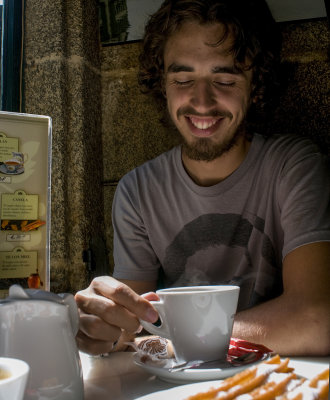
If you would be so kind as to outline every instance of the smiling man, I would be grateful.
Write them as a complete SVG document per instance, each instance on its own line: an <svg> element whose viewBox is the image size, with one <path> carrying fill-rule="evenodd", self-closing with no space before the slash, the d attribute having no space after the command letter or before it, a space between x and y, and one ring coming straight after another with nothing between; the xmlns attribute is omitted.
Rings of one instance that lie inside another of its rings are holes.
<svg viewBox="0 0 330 400"><path fill-rule="evenodd" d="M128 336L140 330L139 317L154 323L158 316L149 301L158 298L153 292L160 284L168 287L207 284L235 284L240 286L240 298L233 332L234 336L266 345L281 354L300 355L324 355L330 352L329 335L330 331L329 298L330 222L329 207L330 189L328 163L311 141L294 136L264 136L248 129L251 110L265 101L268 87L273 81L280 50L276 26L264 1L242 0L166 0L147 25L140 62L139 83L161 101L182 139L182 144L137 168L123 177L118 186L113 204L114 248L115 269L113 277L100 277L93 280L89 287L76 295L81 317L77 341L82 350L96 354L122 349L121 345Z"/></svg>
<svg viewBox="0 0 330 400"><path fill-rule="evenodd" d="M185 166L196 182L202 185L210 183L209 164L205 175L200 167L200 161L212 162L212 169L218 172L220 176L213 176L214 182L218 182L239 166L244 158L249 147L242 124L246 116L250 103L252 72L246 65L235 66L233 56L230 51L233 39L231 34L220 44L216 44L224 38L225 32L223 26L219 24L203 25L196 26L196 23L186 23L167 40L164 51L164 76L167 105L170 116L184 140L182 148L182 159Z"/></svg>

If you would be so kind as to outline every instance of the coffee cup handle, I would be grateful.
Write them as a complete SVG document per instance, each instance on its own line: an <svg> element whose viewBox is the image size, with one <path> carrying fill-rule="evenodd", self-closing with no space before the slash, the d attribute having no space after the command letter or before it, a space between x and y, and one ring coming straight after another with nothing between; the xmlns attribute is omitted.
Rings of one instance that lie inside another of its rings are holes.
<svg viewBox="0 0 330 400"><path fill-rule="evenodd" d="M169 333L165 324L166 319L165 316L164 307L164 303L161 301L150 301L150 302L158 312L160 320L161 320L161 324L158 326L154 323L152 323L145 321L141 319L140 320L141 325L150 333L163 337L170 339L170 333Z"/></svg>

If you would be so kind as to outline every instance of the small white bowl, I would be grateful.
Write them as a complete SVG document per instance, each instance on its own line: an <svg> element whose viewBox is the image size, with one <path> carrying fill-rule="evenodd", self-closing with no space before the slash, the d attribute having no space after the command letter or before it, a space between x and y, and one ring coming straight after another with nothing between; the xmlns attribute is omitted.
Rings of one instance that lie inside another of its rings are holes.
<svg viewBox="0 0 330 400"><path fill-rule="evenodd" d="M24 393L27 382L29 371L30 370L29 366L25 361L17 359L4 357L0 358L0 370L8 373L9 377L4 378L0 380L0 400L22 400L24 396Z"/></svg>

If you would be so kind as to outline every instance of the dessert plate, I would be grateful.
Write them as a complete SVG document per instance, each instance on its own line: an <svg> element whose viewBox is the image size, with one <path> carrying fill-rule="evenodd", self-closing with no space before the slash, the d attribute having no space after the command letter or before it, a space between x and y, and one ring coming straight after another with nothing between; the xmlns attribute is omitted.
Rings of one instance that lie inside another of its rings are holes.
<svg viewBox="0 0 330 400"><path fill-rule="evenodd" d="M184 400L201 392L205 392L217 387L220 384L221 380L211 380L209 381L185 384L168 389L166 389L148 394L135 399L138 400L166 400L171 399L180 400ZM290 360L290 365L296 372L298 378L312 379L318 374L324 371L329 365L327 362L328 358L318 358L307 360L306 361L298 357Z"/></svg>
<svg viewBox="0 0 330 400"><path fill-rule="evenodd" d="M178 386L173 388L156 392L140 397L135 400L170 400L168 399L182 400L187 399L187 397L194 395L197 393L206 391L210 390L210 388L219 384L219 381L209 381L205 382L201 382L185 385Z"/></svg>

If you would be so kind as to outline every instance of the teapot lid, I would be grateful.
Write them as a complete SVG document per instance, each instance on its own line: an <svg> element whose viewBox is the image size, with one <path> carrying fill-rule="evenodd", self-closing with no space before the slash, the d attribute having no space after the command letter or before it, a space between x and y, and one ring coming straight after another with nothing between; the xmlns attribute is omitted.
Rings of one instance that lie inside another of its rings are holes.
<svg viewBox="0 0 330 400"><path fill-rule="evenodd" d="M57 303L64 306L67 306L69 311L69 316L74 335L78 332L79 326L79 315L76 303L72 294L67 293L63 293L57 294L43 290L39 289L23 289L20 285L12 285L9 289L9 295L4 300L0 300L0 305L5 303L9 303L13 301L35 300L48 301Z"/></svg>
<svg viewBox="0 0 330 400"><path fill-rule="evenodd" d="M64 302L62 296L54 293L39 289L25 289L16 284L9 287L9 295L5 300L9 301L12 300L42 300L51 301L63 304Z"/></svg>

